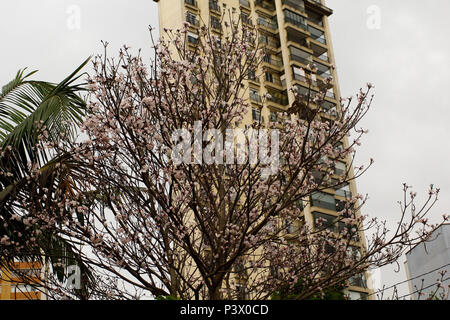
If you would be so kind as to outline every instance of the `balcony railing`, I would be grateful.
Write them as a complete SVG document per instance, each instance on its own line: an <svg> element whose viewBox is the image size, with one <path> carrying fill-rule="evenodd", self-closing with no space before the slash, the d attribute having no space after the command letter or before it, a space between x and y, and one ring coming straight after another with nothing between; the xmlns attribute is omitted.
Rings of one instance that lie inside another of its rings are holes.
<svg viewBox="0 0 450 320"><path fill-rule="evenodd" d="M307 0L308 2L316 5L321 9L328 15L332 14L332 10L323 4L322 1L318 0Z"/></svg>
<svg viewBox="0 0 450 320"><path fill-rule="evenodd" d="M301 11L304 12L305 10L304 2L300 0L300 1L287 0L283 0L282 3L283 5L287 5L293 8Z"/></svg>
<svg viewBox="0 0 450 320"><path fill-rule="evenodd" d="M323 27L323 21L319 19L314 19L310 17L309 16L308 21L313 23L319 26Z"/></svg>
<svg viewBox="0 0 450 320"><path fill-rule="evenodd" d="M275 9L275 7L273 3L271 3L261 0L256 0L255 2L255 6L257 6L261 7L270 11L274 11Z"/></svg>
<svg viewBox="0 0 450 320"><path fill-rule="evenodd" d="M242 24L243 23L251 26L253 25L252 21L250 17L246 15L241 15Z"/></svg>
<svg viewBox="0 0 450 320"><path fill-rule="evenodd" d="M283 85L280 79L276 78L267 79L266 77L266 83L271 83L279 86L283 86Z"/></svg>
<svg viewBox="0 0 450 320"><path fill-rule="evenodd" d="M283 97L271 95L270 96L268 99L270 101L276 103L280 105L285 106L289 104L289 102L287 97Z"/></svg>
<svg viewBox="0 0 450 320"><path fill-rule="evenodd" d="M260 82L258 77L255 76L257 75L251 74L248 75L248 80L259 83Z"/></svg>
<svg viewBox="0 0 450 320"><path fill-rule="evenodd" d="M333 201L333 203L320 200L316 199L311 199L311 206L317 207L320 208L327 209L332 211L336 211L336 205Z"/></svg>
<svg viewBox="0 0 450 320"><path fill-rule="evenodd" d="M326 40L325 36L323 36L319 37L315 38L317 37L310 37L313 39L323 44L326 44L327 43Z"/></svg>
<svg viewBox="0 0 450 320"><path fill-rule="evenodd" d="M311 38L321 43L326 44L326 41L325 34L321 31L313 27L309 26L308 25L307 29L311 34Z"/></svg>
<svg viewBox="0 0 450 320"><path fill-rule="evenodd" d="M267 46L275 48L279 48L280 46L280 42L276 40L270 39L266 39L262 37L259 38L259 43L263 44Z"/></svg>
<svg viewBox="0 0 450 320"><path fill-rule="evenodd" d="M290 23L306 31L308 31L308 27L305 22L298 21L288 17L285 17L285 21L286 23Z"/></svg>
<svg viewBox="0 0 450 320"><path fill-rule="evenodd" d="M312 64L312 59L309 59L293 54L290 55L291 60L297 61L305 65Z"/></svg>
<svg viewBox="0 0 450 320"><path fill-rule="evenodd" d="M277 67L279 67L283 66L283 61L280 59L274 58L268 55L264 57L263 61Z"/></svg>
<svg viewBox="0 0 450 320"><path fill-rule="evenodd" d="M253 102L254 101L258 103L261 103L261 96L260 98L259 94L250 92L250 98Z"/></svg>
<svg viewBox="0 0 450 320"><path fill-rule="evenodd" d="M221 31L222 29L222 25L219 23L212 22L211 25L212 28L216 30Z"/></svg>
<svg viewBox="0 0 450 320"><path fill-rule="evenodd" d="M326 96L330 98L335 99L335 95L333 91L327 91Z"/></svg>
<svg viewBox="0 0 450 320"><path fill-rule="evenodd" d="M317 82L310 78L308 78L305 76L298 74L294 72L293 74L294 80L298 80L302 82L310 84L310 81L313 86L317 86ZM310 95L313 96L314 94L318 94L317 91L311 89L311 91ZM308 95L308 90L305 91L307 92L299 92L302 94L306 96Z"/></svg>
<svg viewBox="0 0 450 320"><path fill-rule="evenodd" d="M194 26L199 26L199 22L197 19L193 18L190 18L189 15L186 19L187 22Z"/></svg>
<svg viewBox="0 0 450 320"><path fill-rule="evenodd" d="M328 69L327 71L320 73L320 71L316 74L322 78L324 78L324 79L332 77L332 75L330 71Z"/></svg>
<svg viewBox="0 0 450 320"><path fill-rule="evenodd" d="M213 1L211 1L210 0L209 5L210 10L211 10L215 11L220 12L220 7L217 2Z"/></svg>
<svg viewBox="0 0 450 320"><path fill-rule="evenodd" d="M264 27L269 28L273 30L277 30L278 28L278 24L276 22L272 21L268 21L260 17L258 17L257 21L258 25L260 25Z"/></svg>
<svg viewBox="0 0 450 320"><path fill-rule="evenodd" d="M195 37L188 36L187 39L189 43L194 44L194 45L199 43L199 39L197 38L193 38Z"/></svg>
<svg viewBox="0 0 450 320"><path fill-rule="evenodd" d="M197 7L197 1L195 0L185 0L185 3L194 7Z"/></svg>
<svg viewBox="0 0 450 320"><path fill-rule="evenodd" d="M329 57L325 54L321 54L323 55L316 57L319 59L326 62L329 62Z"/></svg>

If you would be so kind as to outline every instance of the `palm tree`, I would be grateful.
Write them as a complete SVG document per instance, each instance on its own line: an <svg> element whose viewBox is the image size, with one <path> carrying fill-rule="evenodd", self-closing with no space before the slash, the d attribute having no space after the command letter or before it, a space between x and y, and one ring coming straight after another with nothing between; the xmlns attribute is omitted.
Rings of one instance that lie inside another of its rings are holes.
<svg viewBox="0 0 450 320"><path fill-rule="evenodd" d="M41 129L44 125L48 134L47 141L54 141L63 133L73 138L86 112L86 104L80 93L85 92L84 85L78 81L82 75L77 75L88 62L88 58L70 75L58 84L41 81L28 80L36 71L25 74L25 69L19 71L14 79L2 88L0 96L0 238L5 236L19 244L0 251L0 266L11 267L11 262L16 259L37 261L42 259L43 263L51 263L56 274L61 282L64 277L64 269L58 266L61 258L64 265L78 264L89 278L90 272L82 263L75 248L62 237L50 231L42 233L37 240L38 246L29 245L29 238L33 235L20 219L10 219L14 216L26 217L28 211L23 205L24 201L37 201L58 194L62 201L74 194L77 179L81 178L81 172L68 153L57 157L51 155L42 144ZM34 164L40 171L39 177L32 188L27 177L30 173L30 164ZM87 293L84 289L79 292L80 297Z"/></svg>

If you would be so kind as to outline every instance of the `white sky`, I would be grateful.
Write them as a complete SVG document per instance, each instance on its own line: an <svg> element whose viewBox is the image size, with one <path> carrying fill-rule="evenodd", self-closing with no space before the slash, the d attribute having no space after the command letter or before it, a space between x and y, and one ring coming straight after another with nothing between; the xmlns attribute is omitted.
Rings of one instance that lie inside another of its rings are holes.
<svg viewBox="0 0 450 320"><path fill-rule="evenodd" d="M447 36L450 24L447 14L450 4L447 0L435 0L427 2L416 0L328 0L328 5L335 11L330 21L337 68L343 97L352 95L368 81L376 85L376 96L373 108L362 124L371 131L363 142L358 158L358 163L367 162L372 156L376 163L357 183L359 192L370 195L370 200L363 212L373 216L377 216L394 221L400 215L396 201L401 199L402 182L412 185L420 195L425 195L427 186L432 182L441 188L441 200L431 213L435 221L450 208L450 170L447 164L450 153L447 142L450 137L448 98L450 79L448 75L450 43ZM16 0L0 2L0 30L2 35L0 55L1 66L0 85L5 84L14 77L18 69L28 66L30 70L40 70L35 78L56 82L61 80L77 67L89 55L102 52L101 39L111 43L110 53L115 54L121 45L126 44L134 48L142 48L146 57L151 56L148 25L158 26L157 5L151 0ZM387 286L405 279L404 270L396 275L389 267L381 271L381 283ZM380 29L368 29L367 22L371 15L366 12L372 5L381 10ZM399 289L401 293L407 293L405 286Z"/></svg>

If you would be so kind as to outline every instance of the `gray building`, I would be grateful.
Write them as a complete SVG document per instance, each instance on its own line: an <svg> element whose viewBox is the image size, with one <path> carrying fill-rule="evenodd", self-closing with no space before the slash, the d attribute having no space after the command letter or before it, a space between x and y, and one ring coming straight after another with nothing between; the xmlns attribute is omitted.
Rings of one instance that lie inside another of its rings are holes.
<svg viewBox="0 0 450 320"><path fill-rule="evenodd" d="M444 292L442 288L435 292L438 288L436 284L441 280L447 294L448 293L450 282L450 224L445 224L435 231L430 241L418 245L406 253L406 258L405 267L409 281L409 287L411 295L411 299L418 300L422 300L427 299L430 295L436 292L436 296L440 299L440 294ZM443 278L439 272L446 271ZM419 292L423 293L419 298ZM445 298L449 299L448 294Z"/></svg>

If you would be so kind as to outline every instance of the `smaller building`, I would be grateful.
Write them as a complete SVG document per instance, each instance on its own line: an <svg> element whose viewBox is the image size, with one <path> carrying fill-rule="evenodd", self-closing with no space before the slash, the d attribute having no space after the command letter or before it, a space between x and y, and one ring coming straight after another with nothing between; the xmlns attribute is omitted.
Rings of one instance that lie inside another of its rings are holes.
<svg viewBox="0 0 450 320"><path fill-rule="evenodd" d="M42 267L40 263L36 262L14 262L14 270L11 270L0 268L0 300L41 300L44 295L38 290L36 288L40 281L41 277L41 271ZM25 283L24 279L29 280Z"/></svg>
<svg viewBox="0 0 450 320"><path fill-rule="evenodd" d="M437 229L430 240L424 243L418 245L406 253L406 258L405 267L409 283L410 297L414 300L424 300L435 294L436 298L440 299L440 293L444 293L444 289L438 289L437 284L441 280L447 294L446 299L449 299L448 293L450 282L450 224L446 224ZM446 272L443 276L442 277L442 272Z"/></svg>

